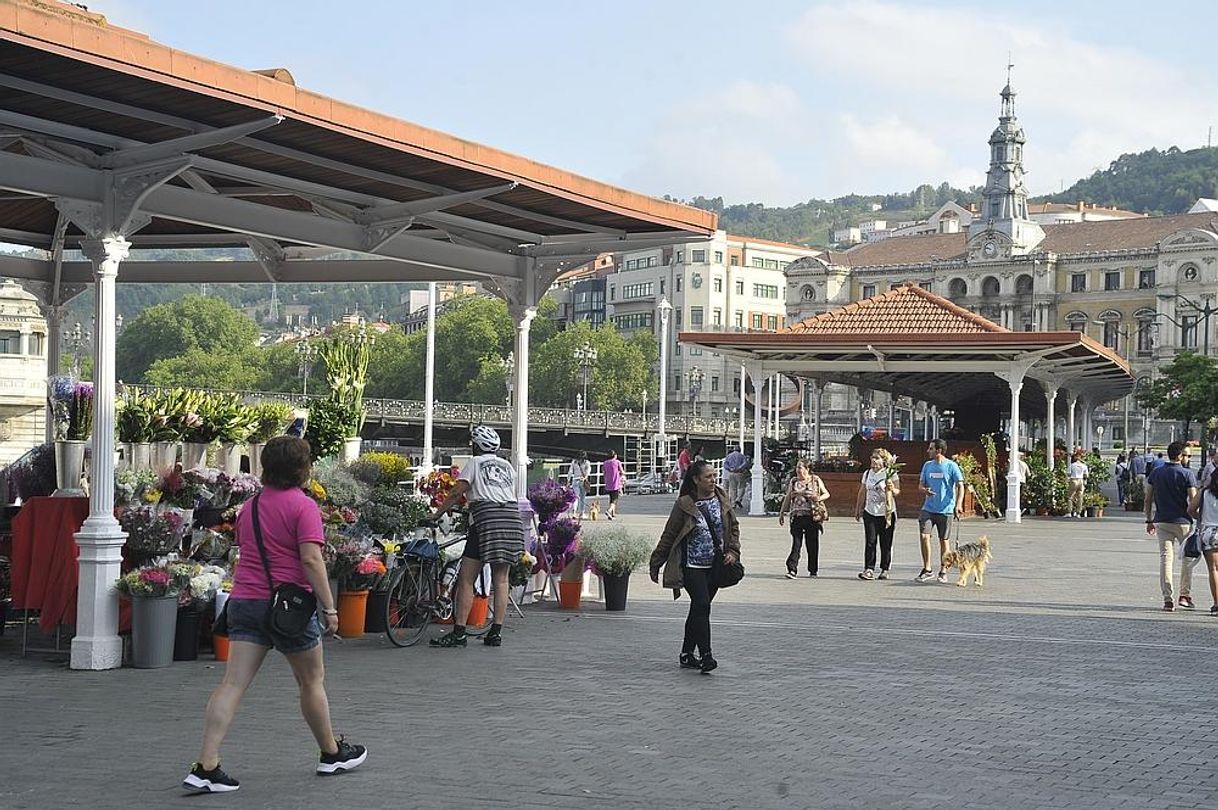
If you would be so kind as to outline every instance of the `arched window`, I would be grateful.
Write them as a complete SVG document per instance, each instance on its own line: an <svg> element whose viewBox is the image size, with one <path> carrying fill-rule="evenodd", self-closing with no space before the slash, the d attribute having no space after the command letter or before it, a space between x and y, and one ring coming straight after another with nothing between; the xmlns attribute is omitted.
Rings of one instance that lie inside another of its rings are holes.
<svg viewBox="0 0 1218 810"><path fill-rule="evenodd" d="M1031 295L1033 291L1033 279L1031 275L1027 274L1021 274L1016 278L1015 289L1017 295Z"/></svg>
<svg viewBox="0 0 1218 810"><path fill-rule="evenodd" d="M1075 311L1068 314L1065 319L1070 330L1086 334L1087 329L1088 317L1085 312Z"/></svg>
<svg viewBox="0 0 1218 810"><path fill-rule="evenodd" d="M1101 312L1097 319L1103 324L1102 341L1104 346L1119 352L1121 339L1123 330L1121 329L1122 313L1111 309Z"/></svg>
<svg viewBox="0 0 1218 810"><path fill-rule="evenodd" d="M998 279L992 276L988 276L982 280L982 295L988 297L995 297L999 295L1000 289L1000 284Z"/></svg>
<svg viewBox="0 0 1218 810"><path fill-rule="evenodd" d="M956 299L966 297L968 293L968 287L966 281L960 278L954 278L949 282L948 291L948 295L949 299Z"/></svg>
<svg viewBox="0 0 1218 810"><path fill-rule="evenodd" d="M1141 308L1134 313L1134 320L1136 324L1135 351L1138 357L1149 357L1153 355L1156 322L1155 320L1156 310L1148 308Z"/></svg>

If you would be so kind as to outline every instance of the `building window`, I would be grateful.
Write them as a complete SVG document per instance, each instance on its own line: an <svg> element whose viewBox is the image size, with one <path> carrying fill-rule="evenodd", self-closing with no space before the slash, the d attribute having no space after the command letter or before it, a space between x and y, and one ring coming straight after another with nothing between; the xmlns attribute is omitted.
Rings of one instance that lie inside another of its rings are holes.
<svg viewBox="0 0 1218 810"><path fill-rule="evenodd" d="M666 283L666 279L659 279L659 291L661 295L665 294Z"/></svg>
<svg viewBox="0 0 1218 810"><path fill-rule="evenodd" d="M714 251L714 260L716 264L722 264L724 255L722 251Z"/></svg>
<svg viewBox="0 0 1218 810"><path fill-rule="evenodd" d="M1181 347L1187 349L1196 349L1198 344L1197 323L1199 317L1190 315L1180 317L1181 329Z"/></svg>
<svg viewBox="0 0 1218 810"><path fill-rule="evenodd" d="M681 375L678 371L674 376L674 388L679 391L681 390Z"/></svg>
<svg viewBox="0 0 1218 810"><path fill-rule="evenodd" d="M713 325L718 326L722 326L722 308L716 307L712 310Z"/></svg>
<svg viewBox="0 0 1218 810"><path fill-rule="evenodd" d="M647 257L646 264L647 267L651 267L656 266L658 261L656 256Z"/></svg>
<svg viewBox="0 0 1218 810"><path fill-rule="evenodd" d="M8 354L15 355L20 353L20 333L17 331L9 331L0 331L0 354Z"/></svg>
<svg viewBox="0 0 1218 810"><path fill-rule="evenodd" d="M1119 346L1120 328L1119 321L1112 320L1104 321L1103 332L1103 345L1110 349L1119 350Z"/></svg>
<svg viewBox="0 0 1218 810"><path fill-rule="evenodd" d="M964 279L954 278L949 282L948 293L948 298L953 300L966 297L968 293L968 288L967 283Z"/></svg>
<svg viewBox="0 0 1218 810"><path fill-rule="evenodd" d="M763 328L763 316L760 314L753 314L751 320L753 330L754 328L759 330Z"/></svg>
<svg viewBox="0 0 1218 810"><path fill-rule="evenodd" d="M755 268L760 268L764 269L765 265L765 259L758 257L754 257L751 261L752 266Z"/></svg>
<svg viewBox="0 0 1218 810"><path fill-rule="evenodd" d="M723 292L723 281L722 277L714 277L713 282L713 288L714 292L719 293Z"/></svg>
<svg viewBox="0 0 1218 810"><path fill-rule="evenodd" d="M1105 291L1113 291L1121 289L1121 271L1105 271L1104 276L1104 287Z"/></svg>
<svg viewBox="0 0 1218 810"><path fill-rule="evenodd" d="M1155 274L1155 269L1141 269L1138 275L1138 288L1143 290L1148 289L1153 289L1156 283Z"/></svg>
<svg viewBox="0 0 1218 810"><path fill-rule="evenodd" d="M1147 318L1138 320L1136 343L1136 352L1139 357L1149 357L1153 355L1154 339L1154 322Z"/></svg>
<svg viewBox="0 0 1218 810"><path fill-rule="evenodd" d="M690 347L688 353L689 355L694 356L700 356L703 354L703 350L699 347Z"/></svg>
<svg viewBox="0 0 1218 810"><path fill-rule="evenodd" d="M691 316L690 323L692 327L699 327L703 325L704 316L703 307L697 306L699 307L690 307Z"/></svg>
<svg viewBox="0 0 1218 810"><path fill-rule="evenodd" d="M46 335L36 332L30 333L29 350L31 356L41 356L45 355L46 345Z"/></svg>
<svg viewBox="0 0 1218 810"><path fill-rule="evenodd" d="M779 264L778 260L766 259L765 264L766 269L779 269Z"/></svg>
<svg viewBox="0 0 1218 810"><path fill-rule="evenodd" d="M676 292L681 292L682 288L682 284L683 276L677 275L674 280L674 288Z"/></svg>
<svg viewBox="0 0 1218 810"><path fill-rule="evenodd" d="M732 266L739 266L740 262L740 257L733 254L730 258L729 264Z"/></svg>
<svg viewBox="0 0 1218 810"><path fill-rule="evenodd" d="M735 281L735 293L738 295L744 295L744 281L739 279Z"/></svg>
<svg viewBox="0 0 1218 810"><path fill-rule="evenodd" d="M628 299L648 297L653 295L653 282L640 283L623 285L623 300Z"/></svg>
<svg viewBox="0 0 1218 810"><path fill-rule="evenodd" d="M734 314L734 326L738 328L743 328L744 324L744 315L743 311L737 310Z"/></svg>
<svg viewBox="0 0 1218 810"><path fill-rule="evenodd" d="M1075 311L1067 315L1066 318L1069 330L1082 333L1085 333L1088 320L1086 313Z"/></svg>
<svg viewBox="0 0 1218 810"><path fill-rule="evenodd" d="M633 313L613 316L612 320L616 327L621 331L630 331L643 328L652 328L654 323L654 314L650 312L643 313Z"/></svg>
<svg viewBox="0 0 1218 810"><path fill-rule="evenodd" d="M674 309L675 321L676 326L682 326L683 314L683 309L678 307Z"/></svg>
<svg viewBox="0 0 1218 810"><path fill-rule="evenodd" d="M609 300L614 302L615 298L616 289L615 285L610 285L609 290Z"/></svg>
<svg viewBox="0 0 1218 810"><path fill-rule="evenodd" d="M694 263L705 263L706 259L706 249L696 249L691 251L691 261Z"/></svg>
<svg viewBox="0 0 1218 810"><path fill-rule="evenodd" d="M733 378L733 394L739 395L740 391L740 387L741 381L738 376Z"/></svg>
<svg viewBox="0 0 1218 810"><path fill-rule="evenodd" d="M778 327L778 317L775 315L767 316L767 328L771 331L777 331Z"/></svg>
<svg viewBox="0 0 1218 810"><path fill-rule="evenodd" d="M678 356L682 354L682 347L680 343L676 343L674 353Z"/></svg>
<svg viewBox="0 0 1218 810"><path fill-rule="evenodd" d="M779 289L777 285L757 284L753 284L753 296L759 298L777 299L779 296Z"/></svg>
<svg viewBox="0 0 1218 810"><path fill-rule="evenodd" d="M876 296L876 286L873 284L862 285L861 298L870 298Z"/></svg>
<svg viewBox="0 0 1218 810"><path fill-rule="evenodd" d="M683 263L683 251L676 251L676 263Z"/></svg>
<svg viewBox="0 0 1218 810"><path fill-rule="evenodd" d="M720 386L720 378L717 376L712 376L711 381L711 389L712 393L718 393Z"/></svg>
<svg viewBox="0 0 1218 810"><path fill-rule="evenodd" d="M1085 273L1074 273L1070 275L1071 292L1085 292L1087 277Z"/></svg>

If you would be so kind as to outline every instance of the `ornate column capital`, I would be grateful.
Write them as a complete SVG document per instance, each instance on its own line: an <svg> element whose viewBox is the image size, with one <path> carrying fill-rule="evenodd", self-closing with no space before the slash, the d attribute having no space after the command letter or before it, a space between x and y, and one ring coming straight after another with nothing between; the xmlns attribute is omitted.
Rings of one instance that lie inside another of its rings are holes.
<svg viewBox="0 0 1218 810"><path fill-rule="evenodd" d="M113 235L97 239L86 239L81 241L81 248L86 257L93 263L95 274L112 276L117 275L118 265L128 257L131 245L129 241L118 235Z"/></svg>

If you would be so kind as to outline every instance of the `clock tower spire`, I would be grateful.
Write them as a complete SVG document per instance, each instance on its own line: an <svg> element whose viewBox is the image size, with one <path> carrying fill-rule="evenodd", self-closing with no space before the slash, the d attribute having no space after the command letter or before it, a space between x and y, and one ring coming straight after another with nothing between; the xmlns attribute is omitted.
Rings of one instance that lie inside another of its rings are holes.
<svg viewBox="0 0 1218 810"><path fill-rule="evenodd" d="M988 259L1025 254L1035 248L1045 236L1039 224L1029 219L1022 158L1026 137L1014 114L1016 93L1010 82L1011 64L1007 64L1008 82L1000 93L1001 107L998 126L989 138L991 158L983 195L982 210L969 226L970 255Z"/></svg>

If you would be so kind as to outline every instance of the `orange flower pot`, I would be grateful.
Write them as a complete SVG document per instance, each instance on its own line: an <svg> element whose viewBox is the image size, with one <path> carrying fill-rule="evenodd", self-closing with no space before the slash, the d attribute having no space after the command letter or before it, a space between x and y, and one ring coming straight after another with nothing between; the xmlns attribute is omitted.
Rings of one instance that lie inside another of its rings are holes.
<svg viewBox="0 0 1218 810"><path fill-rule="evenodd" d="M488 597L474 595L466 625L471 628L477 629L483 627L488 622L489 604Z"/></svg>
<svg viewBox="0 0 1218 810"><path fill-rule="evenodd" d="M363 636L366 619L367 605L369 590L343 592L339 594L337 606L339 622L338 635L344 638L358 638Z"/></svg>
<svg viewBox="0 0 1218 810"><path fill-rule="evenodd" d="M559 608L579 610L580 606L580 602L583 585L582 581L559 581Z"/></svg>
<svg viewBox="0 0 1218 810"><path fill-rule="evenodd" d="M216 634L213 634L213 648L215 660L220 661L227 661L229 657L229 646L230 642L228 637Z"/></svg>

